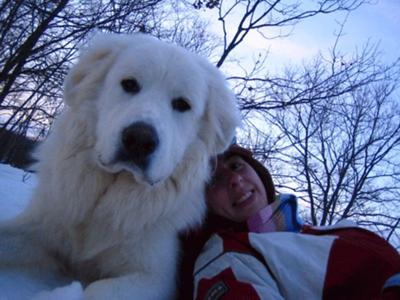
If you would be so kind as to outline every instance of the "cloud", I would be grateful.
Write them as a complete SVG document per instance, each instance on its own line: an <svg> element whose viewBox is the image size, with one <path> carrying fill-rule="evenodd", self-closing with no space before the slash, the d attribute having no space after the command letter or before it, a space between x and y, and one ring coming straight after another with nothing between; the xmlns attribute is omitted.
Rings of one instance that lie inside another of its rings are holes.
<svg viewBox="0 0 400 300"><path fill-rule="evenodd" d="M278 57L284 58L288 58L292 60L300 61L311 57L317 54L319 49L305 43L298 42L294 40L288 39L282 39L277 40L272 40L270 44L271 54Z"/></svg>
<svg viewBox="0 0 400 300"><path fill-rule="evenodd" d="M300 62L305 59L309 58L317 54L319 50L319 48L312 45L316 45L315 41L311 43L308 41L300 41L296 40L293 36L282 38L270 39L270 40L263 38L260 34L253 32L246 37L246 41L239 51L240 56L251 53L263 52L268 51L270 60L276 60L280 62Z"/></svg>

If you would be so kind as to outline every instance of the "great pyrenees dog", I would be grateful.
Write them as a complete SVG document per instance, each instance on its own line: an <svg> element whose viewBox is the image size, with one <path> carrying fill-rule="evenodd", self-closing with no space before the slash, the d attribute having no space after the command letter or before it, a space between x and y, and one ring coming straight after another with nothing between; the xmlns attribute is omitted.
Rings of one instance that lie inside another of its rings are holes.
<svg viewBox="0 0 400 300"><path fill-rule="evenodd" d="M176 265L179 251L177 237L179 231L201 222L205 209L203 190L209 175L209 158L224 150L232 139L239 120L238 108L222 74L206 60L181 48L142 34L126 35L98 35L82 53L76 65L70 70L64 85L65 110L55 124L47 140L40 146L37 156L39 162L37 166L39 183L27 209L13 220L0 226L0 269L34 270L38 269L65 275L82 282L82 299L174 299L176 280Z"/></svg>

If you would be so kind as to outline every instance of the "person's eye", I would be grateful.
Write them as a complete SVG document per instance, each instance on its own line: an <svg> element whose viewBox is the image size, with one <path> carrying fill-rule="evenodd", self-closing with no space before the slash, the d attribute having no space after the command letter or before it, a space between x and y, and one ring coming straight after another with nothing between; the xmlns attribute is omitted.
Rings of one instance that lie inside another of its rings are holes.
<svg viewBox="0 0 400 300"><path fill-rule="evenodd" d="M240 161L232 161L229 165L230 170L235 171L236 171L240 170L243 165Z"/></svg>

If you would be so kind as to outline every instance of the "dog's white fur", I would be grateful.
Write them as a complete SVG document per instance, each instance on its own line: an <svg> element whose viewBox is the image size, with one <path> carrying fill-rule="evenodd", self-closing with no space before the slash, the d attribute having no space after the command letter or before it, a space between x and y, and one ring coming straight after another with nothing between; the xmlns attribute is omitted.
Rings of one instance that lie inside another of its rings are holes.
<svg viewBox="0 0 400 300"><path fill-rule="evenodd" d="M203 190L209 175L209 158L225 149L233 137L239 118L233 95L227 87L224 79L218 70L205 60L180 48L145 35L102 35L93 41L67 76L65 83L66 110L57 121L49 137L40 148L38 170L39 184L27 210L10 223L0 226L0 268L44 268L58 273L61 269L85 284L84 299L172 299L175 291L177 255L178 251L177 232L201 221L205 209ZM158 136L159 142L146 167L138 167L133 162L116 160L122 130L134 122L144 122L151 125ZM135 77L141 88L138 93L128 93L121 87L121 80ZM173 109L171 101L182 96L191 106L186 112Z"/></svg>

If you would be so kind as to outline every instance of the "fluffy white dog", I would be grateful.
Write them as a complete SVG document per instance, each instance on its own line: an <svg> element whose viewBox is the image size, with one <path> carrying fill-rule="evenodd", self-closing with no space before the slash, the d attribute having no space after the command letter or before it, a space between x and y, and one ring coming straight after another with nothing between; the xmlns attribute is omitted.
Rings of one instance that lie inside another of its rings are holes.
<svg viewBox="0 0 400 300"><path fill-rule="evenodd" d="M209 158L225 149L232 138L240 117L233 96L219 70L205 60L180 48L145 35L105 35L97 37L83 53L65 80L65 111L57 121L49 137L38 151L38 168L39 184L27 210L11 222L0 227L0 268L38 269L65 275L83 283L83 299L174 299L178 249L177 232L201 221L205 208L203 189L209 174Z"/></svg>

